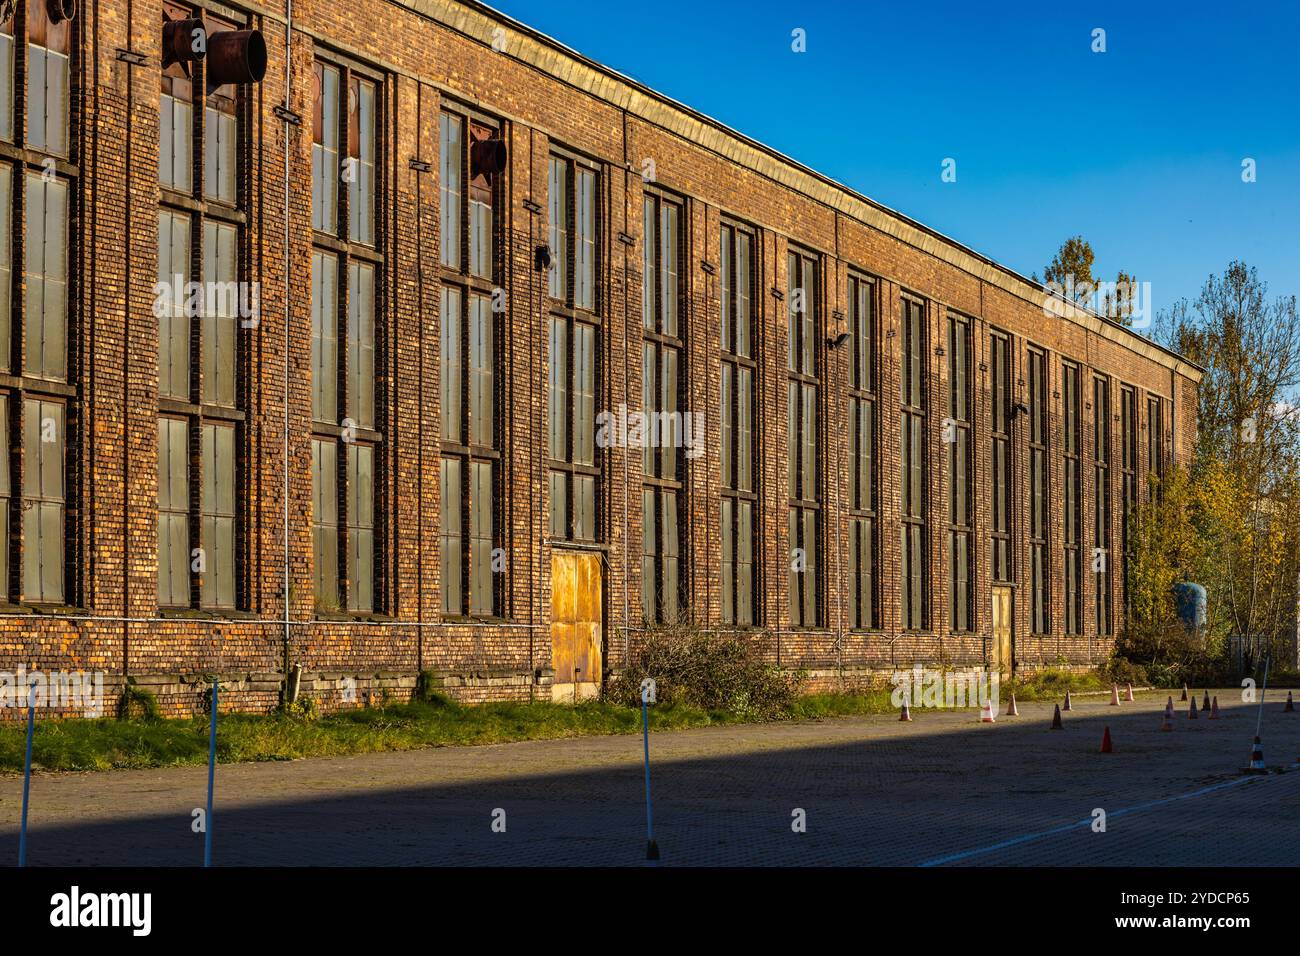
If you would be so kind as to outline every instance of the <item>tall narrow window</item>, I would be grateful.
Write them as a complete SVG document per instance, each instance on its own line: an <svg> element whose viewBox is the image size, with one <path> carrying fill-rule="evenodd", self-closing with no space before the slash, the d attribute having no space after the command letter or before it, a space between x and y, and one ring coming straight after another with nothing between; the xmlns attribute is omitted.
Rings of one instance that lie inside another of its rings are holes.
<svg viewBox="0 0 1300 956"><path fill-rule="evenodd" d="M1147 459L1149 472L1154 484L1154 494L1158 497L1161 493L1160 484L1165 472L1165 452L1163 406L1162 400L1156 396L1149 396L1147 403L1148 438Z"/></svg>
<svg viewBox="0 0 1300 956"><path fill-rule="evenodd" d="M234 609L238 604L236 572L238 542L236 461L246 414L240 383L241 330L257 327L257 291L242 256L248 192L242 188L238 157L251 120L251 98L247 88L233 84L209 88L202 80L206 66L172 64L161 73L159 168L158 293L154 308L159 330L159 606ZM182 4L167 3L163 13L172 20L200 17L208 35L247 26ZM171 448L170 473L164 470L163 446ZM163 534L165 516L173 537ZM186 527L184 546L177 528Z"/></svg>
<svg viewBox="0 0 1300 956"><path fill-rule="evenodd" d="M236 513L235 502L235 424L213 421L202 424L201 445L202 491L200 504L201 524L205 568L202 580L201 602L206 608L232 608L236 605L235 560Z"/></svg>
<svg viewBox="0 0 1300 956"><path fill-rule="evenodd" d="M787 261L788 354L787 411L787 471L789 504L788 527L790 552L788 581L790 618L792 626L815 627L820 623L819 570L821 563L819 440L819 386L818 331L820 327L818 264L812 255L791 248Z"/></svg>
<svg viewBox="0 0 1300 956"><path fill-rule="evenodd" d="M595 397L599 379L597 294L595 284L596 206L596 170L571 157L553 154L549 162L549 230L552 261L549 283L548 434L549 528L553 539L586 542L597 540L596 500L600 471L595 452Z"/></svg>
<svg viewBox="0 0 1300 956"><path fill-rule="evenodd" d="M1013 514L1012 503L1011 417L1013 401L1010 339L1003 333L993 332L990 339L990 359L991 393L990 398L992 490L992 517L991 550L992 576L995 582L1010 582L1012 578L1011 531Z"/></svg>
<svg viewBox="0 0 1300 956"><path fill-rule="evenodd" d="M577 309L591 311L596 310L596 171L585 163L566 156L552 155L549 162L549 242L552 258L549 286L550 296Z"/></svg>
<svg viewBox="0 0 1300 956"><path fill-rule="evenodd" d="M161 71L159 181L161 186L188 195L193 192L194 153L193 146L195 123L195 84L192 78L193 67L178 62L169 65ZM163 3L163 13L170 21L190 19L194 15L188 7Z"/></svg>
<svg viewBox="0 0 1300 956"><path fill-rule="evenodd" d="M850 628L873 629L879 626L877 591L879 552L877 496L877 330L874 282L851 273L848 281L849 371L849 416L848 425L849 481L848 599Z"/></svg>
<svg viewBox="0 0 1300 956"><path fill-rule="evenodd" d="M190 506L188 480L189 470L189 447L187 422L183 419L165 417L158 420L158 520L159 560L158 604L162 606L188 606L190 602Z"/></svg>
<svg viewBox="0 0 1300 956"><path fill-rule="evenodd" d="M47 179L40 173L28 172L26 176L26 260L24 273L25 291L26 344L24 372L33 377L62 382L67 380L67 346L68 182L58 178Z"/></svg>
<svg viewBox="0 0 1300 956"><path fill-rule="evenodd" d="M14 142L15 80L15 24L16 3L10 10L8 18L0 23L0 141L8 143Z"/></svg>
<svg viewBox="0 0 1300 956"><path fill-rule="evenodd" d="M757 598L758 582L755 566L754 518L757 499L754 464L757 454L754 425L757 367L755 359L752 293L754 284L753 235L742 227L724 223L720 237L721 311L721 452L722 616L725 623L751 626L757 622Z"/></svg>
<svg viewBox="0 0 1300 956"><path fill-rule="evenodd" d="M1121 386L1120 393L1121 427L1121 522L1121 541L1124 554L1126 571L1131 539L1131 524L1138 502L1139 487L1138 478L1139 443L1138 434L1138 409L1136 391L1128 386ZM1129 586L1125 580L1124 591L1126 608L1130 597Z"/></svg>
<svg viewBox="0 0 1300 956"><path fill-rule="evenodd" d="M926 332L923 303L905 297L901 302L901 446L901 483L900 488L901 546L900 588L902 625L905 630L921 630L929 625L925 583L928 579L928 569L926 513L928 501L926 457L926 424L928 389L924 367Z"/></svg>
<svg viewBox="0 0 1300 956"><path fill-rule="evenodd" d="M57 24L51 23L45 0L27 0L26 15L27 45L26 145L30 148L60 156L68 155L70 54L73 33L71 20L63 20ZM12 92L6 97L12 101Z"/></svg>
<svg viewBox="0 0 1300 956"><path fill-rule="evenodd" d="M1050 633L1050 605L1049 550L1051 491L1049 481L1049 415L1046 353L1032 347L1028 352L1029 453L1029 515L1031 631L1035 634Z"/></svg>
<svg viewBox="0 0 1300 956"><path fill-rule="evenodd" d="M973 566L972 551L973 527L972 510L971 405L971 329L969 321L962 316L950 315L948 332L949 376L949 421L945 423L943 439L947 447L947 462L949 475L950 569L950 624L952 631L960 633L973 630L972 587Z"/></svg>
<svg viewBox="0 0 1300 956"><path fill-rule="evenodd" d="M1098 635L1111 635L1111 526L1110 447L1111 429L1110 384L1108 378L1096 377L1093 382L1094 436L1094 551L1091 565L1094 573L1096 602L1096 630Z"/></svg>
<svg viewBox="0 0 1300 956"><path fill-rule="evenodd" d="M366 613L379 607L376 557L378 466L383 460L383 411L376 387L384 282L378 211L382 208L378 158L382 80L361 65L317 59L313 71L311 335L315 597L318 610Z"/></svg>
<svg viewBox="0 0 1300 956"><path fill-rule="evenodd" d="M643 453L643 516L650 524L643 528L643 538L650 548L642 553L642 595L644 615L648 621L671 622L677 619L684 601L682 496L685 474L680 396L685 393L684 373L679 256L682 245L680 205L664 196L647 192L643 200L643 357L642 408L646 415L646 441Z"/></svg>
<svg viewBox="0 0 1300 956"><path fill-rule="evenodd" d="M27 600L39 603L62 603L64 598L65 428L65 405L59 401L29 398L24 401L24 445L23 506L24 572L23 595Z"/></svg>
<svg viewBox="0 0 1300 956"><path fill-rule="evenodd" d="M1080 398L1080 369L1076 364L1066 362L1063 367L1063 451L1064 579L1065 627L1067 634L1082 633L1082 571L1081 558L1082 518L1081 514L1082 482L1080 457L1081 425Z"/></svg>

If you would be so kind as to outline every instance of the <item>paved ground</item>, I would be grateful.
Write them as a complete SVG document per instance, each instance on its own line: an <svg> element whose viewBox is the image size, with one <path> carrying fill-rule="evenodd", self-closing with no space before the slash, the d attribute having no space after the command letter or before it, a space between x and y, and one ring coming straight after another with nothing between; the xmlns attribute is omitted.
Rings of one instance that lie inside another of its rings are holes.
<svg viewBox="0 0 1300 956"><path fill-rule="evenodd" d="M665 865L818 865L1293 865L1300 857L1300 769L1247 778L1238 772L1248 759L1258 707L1227 707L1220 721L1188 720L1182 704L1173 734L1159 731L1164 696L1149 695L1115 709L1103 697L1077 700L1062 732L1049 731L1051 704L1020 704L1021 716L982 726L972 712L917 712L909 725L887 716L657 733L651 740L655 826ZM645 808L639 736L545 741L219 768L213 838L217 864L358 865L640 864L644 857ZM38 775L32 785L28 859L34 865L196 865L202 861L202 835L191 832L191 811L205 803L206 767L88 774ZM1275 698L1265 705L1263 749L1270 767L1294 766L1300 754L1300 713L1286 714ZM0 862L15 861L22 779L0 779ZM1075 823L1090 821L1095 807L1107 811L1105 834ZM1104 724L1112 729L1115 753L1097 753ZM792 832L792 811L806 811L807 832ZM494 809L505 809L506 833L491 830ZM1220 700L1239 699L1240 691L1217 691Z"/></svg>

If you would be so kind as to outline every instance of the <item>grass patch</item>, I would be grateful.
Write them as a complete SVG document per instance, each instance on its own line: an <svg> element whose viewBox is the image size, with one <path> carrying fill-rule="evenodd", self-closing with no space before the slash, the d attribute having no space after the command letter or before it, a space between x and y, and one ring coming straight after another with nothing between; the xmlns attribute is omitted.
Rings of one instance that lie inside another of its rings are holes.
<svg viewBox="0 0 1300 956"><path fill-rule="evenodd" d="M494 703L467 707L435 696L433 700L346 711L320 716L227 714L219 718L217 750L219 762L269 761L336 756L447 746L481 745L525 740L638 733L642 723L639 709L602 701L585 702L576 706L548 703ZM33 766L46 771L79 771L150 768L204 764L207 758L209 720L202 716L188 719L78 719L37 721L33 745ZM877 699L844 694L802 698L781 717L803 719L883 712ZM650 707L651 729L670 730L743 722L735 713L674 704ZM22 772L25 743L25 722L0 723L0 773Z"/></svg>
<svg viewBox="0 0 1300 956"><path fill-rule="evenodd" d="M999 694L1004 698L1014 693L1018 701L1048 701L1062 698L1067 690L1073 693L1109 690L1113 682L1097 671L1075 672L1059 669L1045 669L1025 678L1001 683Z"/></svg>

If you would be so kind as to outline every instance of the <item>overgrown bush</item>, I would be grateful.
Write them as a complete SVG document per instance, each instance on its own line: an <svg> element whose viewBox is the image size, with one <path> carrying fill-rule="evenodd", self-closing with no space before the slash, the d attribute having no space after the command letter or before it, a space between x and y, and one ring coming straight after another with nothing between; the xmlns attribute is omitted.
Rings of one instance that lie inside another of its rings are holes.
<svg viewBox="0 0 1300 956"><path fill-rule="evenodd" d="M160 707L153 693L146 689L138 686L128 680L119 699L117 711L119 719L130 720L159 721L163 716Z"/></svg>
<svg viewBox="0 0 1300 956"><path fill-rule="evenodd" d="M648 677L655 681L657 705L685 705L711 711L724 711L749 719L773 719L788 715L797 697L803 675L780 669L763 660L753 639L742 634L707 630L685 624L649 628L635 641L627 667L606 685L606 695L612 701L631 706L640 706L642 680Z"/></svg>

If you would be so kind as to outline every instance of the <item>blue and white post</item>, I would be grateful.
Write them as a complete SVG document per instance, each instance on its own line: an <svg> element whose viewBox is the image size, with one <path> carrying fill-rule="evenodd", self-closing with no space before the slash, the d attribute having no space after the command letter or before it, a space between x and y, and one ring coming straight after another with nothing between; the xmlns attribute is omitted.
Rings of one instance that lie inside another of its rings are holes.
<svg viewBox="0 0 1300 956"><path fill-rule="evenodd" d="M26 843L33 746L35 702L37 681L33 679L29 691L29 707L26 737L24 781L22 800L18 863L18 867L26 867Z"/></svg>
<svg viewBox="0 0 1300 956"><path fill-rule="evenodd" d="M212 683L210 728L208 782L205 820L204 867L211 867L213 815L213 802L216 749L217 715L218 711L218 679L214 678Z"/></svg>
<svg viewBox="0 0 1300 956"><path fill-rule="evenodd" d="M653 834L653 822L650 777L648 734L648 704L654 696L655 686L652 677L642 681L641 696L643 724L644 765L647 829L647 846L646 861L657 862L660 858L659 850Z"/></svg>

